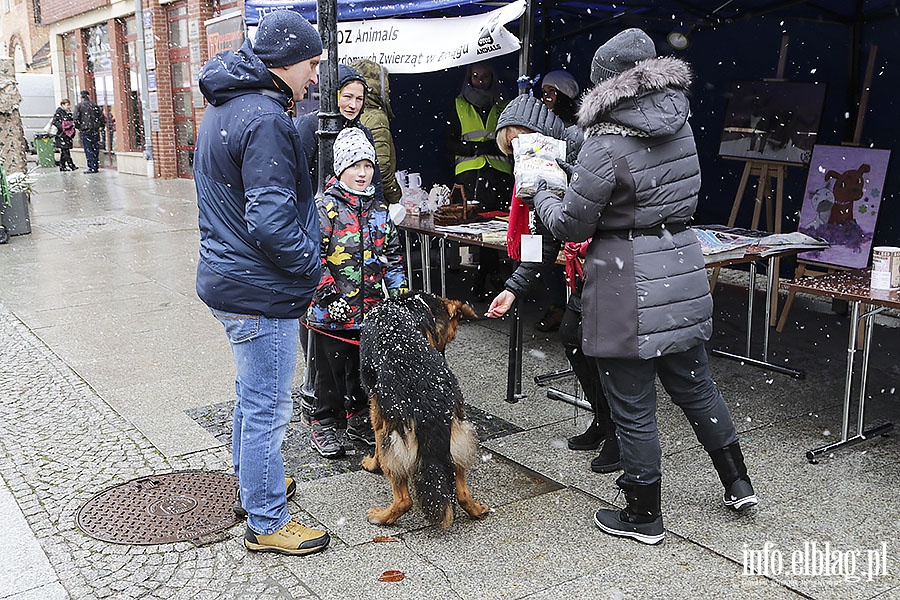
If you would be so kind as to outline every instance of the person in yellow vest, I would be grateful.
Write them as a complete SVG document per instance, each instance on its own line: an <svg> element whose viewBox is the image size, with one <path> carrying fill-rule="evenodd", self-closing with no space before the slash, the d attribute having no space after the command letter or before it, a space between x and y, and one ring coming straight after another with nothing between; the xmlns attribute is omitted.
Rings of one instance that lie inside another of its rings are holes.
<svg viewBox="0 0 900 600"><path fill-rule="evenodd" d="M496 143L496 127L499 116L506 106L495 70L488 62L480 62L469 65L465 80L448 118L447 147L454 160L454 182L463 186L468 201L478 201L477 212L508 210L512 198L513 172L511 160L502 153ZM473 287L476 299L483 300L493 297L492 291L501 291L506 277L500 271L501 256L496 251L480 247L478 254L479 267Z"/></svg>
<svg viewBox="0 0 900 600"><path fill-rule="evenodd" d="M454 159L454 182L464 186L467 200L479 202L479 211L507 209L510 203L513 179L511 162L499 149L495 140L497 120L506 104L503 100L498 79L492 66L485 61L469 65L466 78L449 119L447 146Z"/></svg>

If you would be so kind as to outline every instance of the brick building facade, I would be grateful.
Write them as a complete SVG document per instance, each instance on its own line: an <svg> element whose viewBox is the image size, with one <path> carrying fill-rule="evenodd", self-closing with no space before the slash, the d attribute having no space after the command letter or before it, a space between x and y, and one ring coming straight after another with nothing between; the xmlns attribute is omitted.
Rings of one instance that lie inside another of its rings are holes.
<svg viewBox="0 0 900 600"><path fill-rule="evenodd" d="M2 32L2 55L14 60L15 72L50 73L50 64L48 48L48 28L41 25L40 2L33 0L0 0L0 32Z"/></svg>
<svg viewBox="0 0 900 600"><path fill-rule="evenodd" d="M210 55L207 45L207 23L221 16L240 12L241 2L218 2L214 0L145 0L141 14L135 15L135 0L42 0L42 18L50 33L50 52L58 95L77 103L80 91L87 90L106 113L109 126L102 144L101 167L162 178L191 177L194 136L204 108L204 100L197 85L197 74ZM145 108L149 116L153 161L146 161ZM140 56L139 33L142 24L144 33L144 55ZM142 69L146 71L147 86L144 90Z"/></svg>

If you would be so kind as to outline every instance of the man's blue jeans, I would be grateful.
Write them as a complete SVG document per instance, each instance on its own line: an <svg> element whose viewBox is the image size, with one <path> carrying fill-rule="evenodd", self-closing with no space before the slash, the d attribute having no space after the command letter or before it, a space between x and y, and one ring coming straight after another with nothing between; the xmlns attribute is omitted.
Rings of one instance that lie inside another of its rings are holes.
<svg viewBox="0 0 900 600"><path fill-rule="evenodd" d="M258 534L270 534L282 528L290 519L286 504L284 467L281 447L292 412L291 389L298 351L299 319L276 319L253 315L242 315L211 309L214 316L223 324L233 352L237 373L235 382L236 396L234 411L232 449L234 469L239 481L242 506L248 511L248 527Z"/></svg>
<svg viewBox="0 0 900 600"><path fill-rule="evenodd" d="M99 169L99 141L100 143L99 131L95 131L81 130L81 140L84 152L88 170L95 171Z"/></svg>

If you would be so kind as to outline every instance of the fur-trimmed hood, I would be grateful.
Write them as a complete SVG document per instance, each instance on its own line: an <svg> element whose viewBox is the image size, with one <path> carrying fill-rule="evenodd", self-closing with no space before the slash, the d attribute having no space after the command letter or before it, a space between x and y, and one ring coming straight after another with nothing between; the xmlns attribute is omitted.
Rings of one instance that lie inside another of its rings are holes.
<svg viewBox="0 0 900 600"><path fill-rule="evenodd" d="M600 82L585 95L578 113L579 125L586 130L586 135L591 135L590 128L602 124L613 124L635 130L634 135L654 136L671 134L683 125L689 113L689 103L686 92L693 80L693 73L688 63L674 57L659 57L643 61L630 70Z"/></svg>

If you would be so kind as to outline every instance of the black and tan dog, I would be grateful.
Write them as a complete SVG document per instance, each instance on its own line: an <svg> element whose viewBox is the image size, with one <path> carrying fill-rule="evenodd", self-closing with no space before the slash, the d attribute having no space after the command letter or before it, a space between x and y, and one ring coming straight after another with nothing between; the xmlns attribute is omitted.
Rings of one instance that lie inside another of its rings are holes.
<svg viewBox="0 0 900 600"><path fill-rule="evenodd" d="M391 524L411 508L410 481L426 518L446 528L453 522L453 499L473 518L485 517L489 507L473 499L466 483L465 471L477 458L477 441L473 424L465 419L463 398L458 381L445 360L443 350L455 337L460 320L477 318L472 307L459 301L443 299L427 293L413 292L382 302L366 316L361 332L361 380L370 398L370 414L376 440L374 455L363 459L362 466L375 473L380 469L392 484L393 502L388 508L373 507L367 513L368 521L375 524Z"/></svg>

